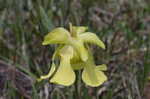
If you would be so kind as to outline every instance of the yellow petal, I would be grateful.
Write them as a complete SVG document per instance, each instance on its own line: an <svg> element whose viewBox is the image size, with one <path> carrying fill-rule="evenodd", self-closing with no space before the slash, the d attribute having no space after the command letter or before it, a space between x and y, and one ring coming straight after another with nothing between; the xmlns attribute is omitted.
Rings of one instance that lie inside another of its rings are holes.
<svg viewBox="0 0 150 99"><path fill-rule="evenodd" d="M81 26L73 26L72 28L72 32L77 33L77 34L84 33L88 28L89 27Z"/></svg>
<svg viewBox="0 0 150 99"><path fill-rule="evenodd" d="M75 79L75 74L72 68L70 63L70 59L73 57L73 51L72 47L68 46L65 46L65 47L61 49L60 54L61 58L60 63L60 65L57 71L50 81L50 82L66 86L69 86L74 83Z"/></svg>
<svg viewBox="0 0 150 99"><path fill-rule="evenodd" d="M50 70L48 74L40 77L38 80L38 81L42 81L41 80L49 78L54 72L56 68L55 64L53 62Z"/></svg>
<svg viewBox="0 0 150 99"><path fill-rule="evenodd" d="M82 74L82 80L88 85L92 87L96 87L104 83L107 79L107 78L103 72L98 70L93 67L95 66L85 66L85 67Z"/></svg>
<svg viewBox="0 0 150 99"><path fill-rule="evenodd" d="M104 49L105 49L105 46L103 42L98 38L96 34L88 32L87 32L85 33L84 33L80 35L80 40L81 38L84 42L91 43L95 44Z"/></svg>
<svg viewBox="0 0 150 99"><path fill-rule="evenodd" d="M73 57L71 60L71 64L77 63L82 61L80 57L80 55L74 48Z"/></svg>
<svg viewBox="0 0 150 99"><path fill-rule="evenodd" d="M82 75L82 80L88 85L94 87L96 87L104 83L107 79L107 78L103 72L99 70L100 68L95 65L92 53L89 48L88 51L88 56L89 54L88 59L85 63L84 69Z"/></svg>
<svg viewBox="0 0 150 99"><path fill-rule="evenodd" d="M64 47L60 49L59 53L62 58L67 58L69 61L73 56L73 52L74 54L72 46L67 45L65 46Z"/></svg>
<svg viewBox="0 0 150 99"><path fill-rule="evenodd" d="M71 60L71 65L74 71L75 70L79 70L83 68L84 67L84 63L81 59L79 54L75 51L74 50L73 58Z"/></svg>
<svg viewBox="0 0 150 99"><path fill-rule="evenodd" d="M67 43L70 36L69 32L65 29L60 27L61 28L57 28L53 30L45 36L44 40L42 44L44 45L51 44L62 44Z"/></svg>
<svg viewBox="0 0 150 99"><path fill-rule="evenodd" d="M53 77L50 81L50 82L62 85L67 86L69 86L74 83L75 79L75 74L68 60L69 59L62 59L60 63L60 66L57 71Z"/></svg>
<svg viewBox="0 0 150 99"><path fill-rule="evenodd" d="M84 46L83 42L80 40L72 40L71 43L72 45L76 50L79 54L82 60L82 61L86 61L88 58L88 54L87 50Z"/></svg>
<svg viewBox="0 0 150 99"><path fill-rule="evenodd" d="M96 66L96 69L102 71L106 71L107 70L107 66L104 64Z"/></svg>

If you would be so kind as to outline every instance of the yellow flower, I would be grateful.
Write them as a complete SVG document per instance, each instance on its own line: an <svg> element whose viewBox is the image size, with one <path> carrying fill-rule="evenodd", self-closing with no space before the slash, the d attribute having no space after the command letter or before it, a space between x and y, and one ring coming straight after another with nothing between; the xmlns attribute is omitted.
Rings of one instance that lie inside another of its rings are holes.
<svg viewBox="0 0 150 99"><path fill-rule="evenodd" d="M85 61L88 59L87 51L85 47L84 48L84 43L91 43L95 44L104 49L105 49L105 47L104 43L100 40L99 39L94 33L89 32L85 32L87 29L87 27L80 27L70 26L70 32L65 29L61 27L55 29L46 35L44 39L43 45L54 44L67 44L72 46L79 54L82 60Z"/></svg>
<svg viewBox="0 0 150 99"><path fill-rule="evenodd" d="M104 49L105 49L105 46L103 42L93 33L89 32L85 32L87 29L87 27L79 27L70 25L70 32L65 29L60 27L55 29L51 32L46 35L44 39L43 45L54 44L59 44L59 47L58 47L53 55L52 61L58 58L60 62L58 69L56 70L56 66L55 63L52 63L52 66L50 71L48 75L44 76L41 76L40 80L45 79L46 79L52 76L52 78L50 80L51 83L54 83L62 85L68 86L73 84L75 80L75 75L74 70L79 70L83 69L82 78L83 81L88 85L94 87L101 85L105 80L106 82L107 78L103 72L101 72L107 70L106 65L102 65L96 66L91 52L88 47L89 46L85 46L85 43L91 43L95 44ZM56 71L55 73L54 73L55 69ZM54 74L53 77L52 74Z"/></svg>

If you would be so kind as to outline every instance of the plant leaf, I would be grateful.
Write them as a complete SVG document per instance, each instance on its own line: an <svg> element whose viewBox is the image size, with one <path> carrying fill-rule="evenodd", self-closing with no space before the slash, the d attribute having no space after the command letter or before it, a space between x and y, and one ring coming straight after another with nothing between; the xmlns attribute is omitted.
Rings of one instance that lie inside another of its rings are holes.
<svg viewBox="0 0 150 99"><path fill-rule="evenodd" d="M44 26L48 31L54 27L52 23L52 19L51 21L52 18L47 15L43 7L41 5L39 8L39 11L42 23Z"/></svg>

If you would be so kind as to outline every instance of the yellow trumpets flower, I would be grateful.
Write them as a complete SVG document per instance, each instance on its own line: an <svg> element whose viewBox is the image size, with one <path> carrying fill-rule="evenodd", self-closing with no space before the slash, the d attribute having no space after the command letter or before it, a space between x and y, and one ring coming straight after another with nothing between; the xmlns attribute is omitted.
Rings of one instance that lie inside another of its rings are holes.
<svg viewBox="0 0 150 99"><path fill-rule="evenodd" d="M73 57L73 48L70 47L72 46L65 46L57 53L61 53L59 55L62 57L60 61L60 65L55 75L50 80L51 83L54 83L63 85L68 86L74 83L75 79L75 74L73 70L76 69L78 70L83 69L82 78L83 81L88 85L94 87L96 87L100 85L106 81L107 79L107 78L103 72L101 71L106 71L107 69L106 65L100 65L96 66L94 62L93 57L90 53L90 51L88 51L89 53L89 57L87 61L85 62L78 62L75 64L71 64L70 61L71 57L73 59L74 55ZM53 64L51 70L48 75L44 76L41 76L41 79L45 79L50 77L54 71L55 70L55 66L53 62Z"/></svg>
<svg viewBox="0 0 150 99"><path fill-rule="evenodd" d="M54 60L57 58L59 59L60 63L58 68L56 71L56 66L54 62L53 61L52 66L50 72L47 74L49 75L41 76L40 80L49 78L50 77L51 77L50 82L63 85L68 86L74 83L76 77L75 76L74 70L79 70L83 69L82 78L83 80L87 85L95 87L98 86L108 79L102 71L104 71L107 69L105 65L101 65L97 66L95 65L93 57L90 50L89 50L88 46L85 46L85 43L91 43L95 44L104 49L105 49L105 46L103 42L93 33L89 32L85 32L87 29L87 27L79 26L74 26L70 25L70 32L65 29L60 27L55 29L46 35L43 42L43 45L54 44L59 44L59 45L53 55L52 60ZM54 74L53 76L51 75Z"/></svg>

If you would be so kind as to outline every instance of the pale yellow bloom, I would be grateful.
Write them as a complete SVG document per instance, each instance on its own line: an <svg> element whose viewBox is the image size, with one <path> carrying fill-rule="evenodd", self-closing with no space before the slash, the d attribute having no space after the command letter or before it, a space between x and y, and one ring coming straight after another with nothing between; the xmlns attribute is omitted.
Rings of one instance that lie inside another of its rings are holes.
<svg viewBox="0 0 150 99"><path fill-rule="evenodd" d="M72 85L74 82L76 77L75 76L74 70L79 70L83 69L82 78L83 81L88 85L94 87L98 86L105 82L108 79L102 71L104 71L107 69L105 64L96 66L94 62L92 53L91 52L88 47L89 46L85 46L85 43L90 43L95 44L104 49L105 49L105 46L103 42L93 33L89 32L85 32L87 29L87 27L79 26L70 26L70 32L63 28L57 28L52 31L45 36L44 40L43 45L54 44L58 44L59 46L53 55L53 59L51 60L56 60L54 59L58 58L60 62L59 66L57 70L56 69L56 67L55 63L52 63L52 66L50 71L48 75L44 76L41 76L40 80L49 78L54 72L56 70L56 73L53 76L50 80L51 83L54 83L67 86Z"/></svg>

